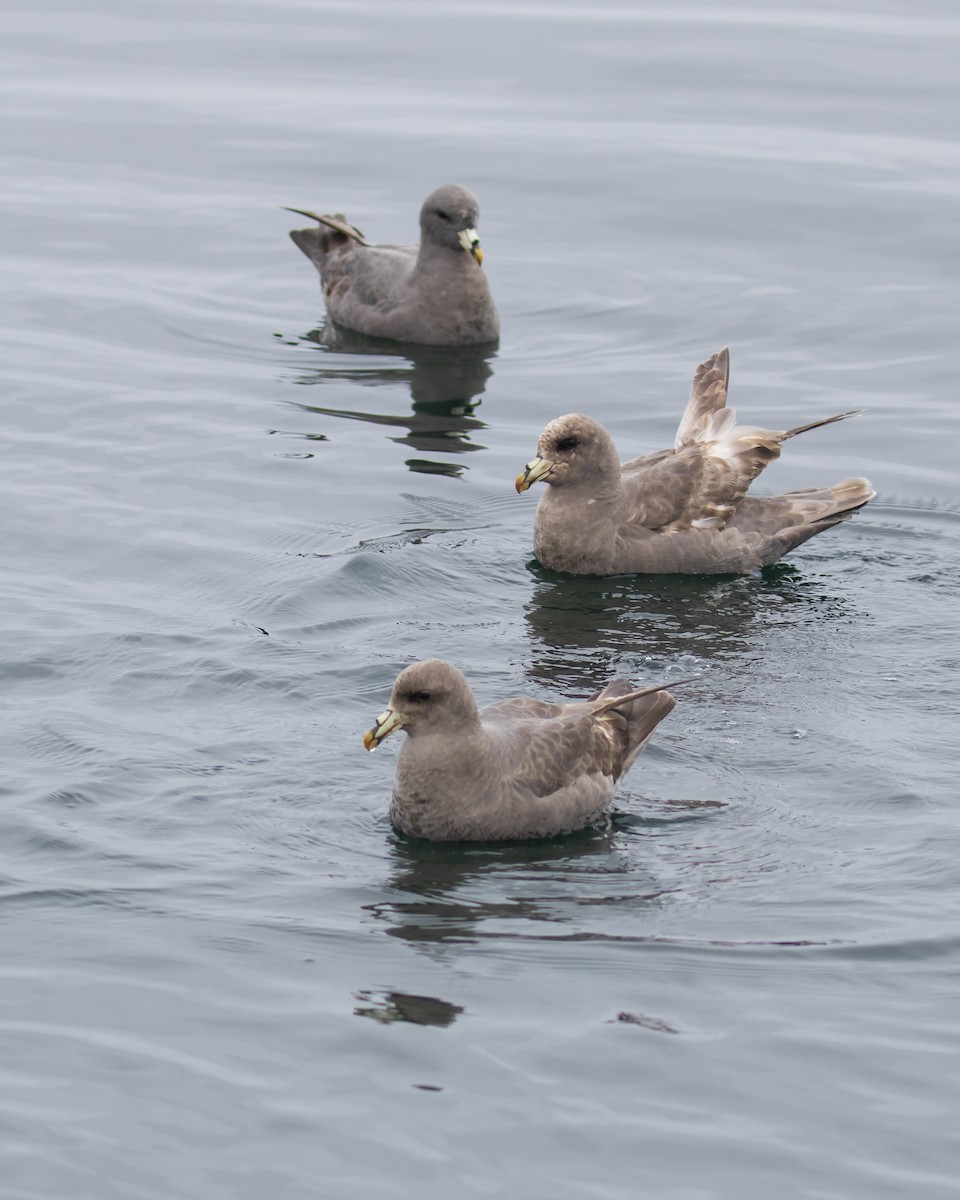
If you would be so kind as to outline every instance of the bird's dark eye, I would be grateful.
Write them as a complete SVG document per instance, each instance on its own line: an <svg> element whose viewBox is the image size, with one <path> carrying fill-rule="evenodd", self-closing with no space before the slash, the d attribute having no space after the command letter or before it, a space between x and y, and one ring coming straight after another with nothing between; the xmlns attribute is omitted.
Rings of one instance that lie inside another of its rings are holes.
<svg viewBox="0 0 960 1200"><path fill-rule="evenodd" d="M409 693L409 700L416 702L428 702L431 698L431 693L427 691L417 691Z"/></svg>
<svg viewBox="0 0 960 1200"><path fill-rule="evenodd" d="M557 450L562 451L567 451L576 448L579 444L579 440L574 436L568 436L558 440L556 443Z"/></svg>
<svg viewBox="0 0 960 1200"><path fill-rule="evenodd" d="M452 219L449 214L442 210L436 210L436 215L441 219L448 222Z"/></svg>

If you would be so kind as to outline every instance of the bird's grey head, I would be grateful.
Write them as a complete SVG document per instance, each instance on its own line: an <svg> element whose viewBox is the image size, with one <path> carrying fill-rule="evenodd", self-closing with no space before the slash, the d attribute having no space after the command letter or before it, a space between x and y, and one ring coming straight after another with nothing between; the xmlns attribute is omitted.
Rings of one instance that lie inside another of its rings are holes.
<svg viewBox="0 0 960 1200"><path fill-rule="evenodd" d="M586 485L595 488L605 481L619 483L620 465L618 456L610 435L598 422L582 414L566 414L550 422L542 433L537 446L537 457L528 464L516 480L517 492L526 491L533 483L543 480L554 486Z"/></svg>
<svg viewBox="0 0 960 1200"><path fill-rule="evenodd" d="M421 241L469 253L479 263L483 262L477 230L479 214L477 200L469 190L459 185L446 185L432 192L424 202L420 214Z"/></svg>
<svg viewBox="0 0 960 1200"><path fill-rule="evenodd" d="M365 734L364 743L371 751L393 731L401 727L412 736L453 732L469 727L478 717L478 709L467 680L459 670L445 660L433 659L415 663L400 673L394 684L388 708L378 716L375 726Z"/></svg>

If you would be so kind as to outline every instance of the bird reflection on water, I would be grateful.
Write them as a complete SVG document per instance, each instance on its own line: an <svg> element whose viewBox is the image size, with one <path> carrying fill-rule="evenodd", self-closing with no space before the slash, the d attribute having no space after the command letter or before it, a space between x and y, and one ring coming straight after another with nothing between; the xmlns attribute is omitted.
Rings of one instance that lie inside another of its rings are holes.
<svg viewBox="0 0 960 1200"><path fill-rule="evenodd" d="M822 579L806 577L801 569L791 564L779 564L754 575L693 578L680 576L566 576L532 565L534 588L523 615L531 644L526 670L530 681L565 690L594 691L597 683L624 672L624 660L648 659L655 674L668 668L687 675L706 660L722 664L755 659L758 641L776 626L788 626L802 636L814 620L849 620L855 617L847 601L826 591Z"/></svg>
<svg viewBox="0 0 960 1200"><path fill-rule="evenodd" d="M491 938L591 936L573 933L575 913L585 906L610 904L618 907L656 905L665 890L616 843L616 823L608 823L560 838L482 846L432 843L398 838L393 845L389 890L398 895L369 906L367 910L386 925L388 935L426 946ZM505 932L503 922L517 922L517 931ZM614 896L610 894L614 880L624 885Z"/></svg>
<svg viewBox="0 0 960 1200"><path fill-rule="evenodd" d="M464 1012L463 1007L436 997L393 991L378 992L362 988L354 994L359 1004L354 1008L354 1015L368 1017L382 1024L402 1022L423 1026L448 1027Z"/></svg>
<svg viewBox="0 0 960 1200"><path fill-rule="evenodd" d="M437 843L396 838L391 849L392 863L383 901L364 907L391 937L399 938L429 956L443 956L450 947L483 940L646 943L670 940L656 935L605 931L593 916L598 908L641 918L643 924L657 913L671 892L623 846L633 827L646 824L646 818L616 814L611 822L556 839L490 845ZM403 1022L448 1027L466 1010L443 998L379 989L357 990L354 1014L385 1024ZM677 821L697 820L715 810L715 804L677 802L674 815ZM674 1033L674 1029L655 1018L623 1012L614 1019ZM653 821L666 822L663 813Z"/></svg>
<svg viewBox="0 0 960 1200"><path fill-rule="evenodd" d="M302 386L349 383L368 387L409 385L413 411L403 415L295 403L302 412L366 422L408 431L392 440L432 457L407 459L407 466L414 472L458 476L465 470L464 465L431 456L460 454L485 448L471 438L486 425L474 415L493 369L490 363L495 354L491 349L457 348L404 345L362 336L329 323L298 340L315 344L319 357L316 364L298 374L293 381ZM292 436L314 439L317 433L287 433ZM362 365L365 355L370 365Z"/></svg>

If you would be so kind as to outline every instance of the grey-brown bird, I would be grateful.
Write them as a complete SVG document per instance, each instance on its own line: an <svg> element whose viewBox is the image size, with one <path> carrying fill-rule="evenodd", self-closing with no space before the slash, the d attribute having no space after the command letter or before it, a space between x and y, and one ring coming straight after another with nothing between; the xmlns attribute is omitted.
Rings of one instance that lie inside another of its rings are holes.
<svg viewBox="0 0 960 1200"><path fill-rule="evenodd" d="M845 520L877 494L865 478L849 478L826 488L811 487L767 498L746 496L748 487L766 465L780 456L782 443L798 434L856 415L857 409L782 431L737 425L734 411L726 407L729 366L729 350L723 349L698 367L674 446L621 464L611 437L597 421L578 413L562 416L549 423L538 441L537 454L515 481L519 493L541 479L549 485L538 503L533 541L536 557L547 568L573 574L670 573L693 574L747 573L775 562L813 536Z"/></svg>
<svg viewBox="0 0 960 1200"><path fill-rule="evenodd" d="M369 751L397 728L408 733L398 761L390 809L391 822L401 834L438 841L484 841L549 837L584 828L606 813L617 785L643 749L659 722L674 708L675 698L661 686L636 691L623 679L614 680L589 700L560 704L524 697L498 702L479 709L465 676L449 662L435 659L414 663L401 672L394 683L389 705L363 739Z"/></svg>
<svg viewBox="0 0 960 1200"><path fill-rule="evenodd" d="M290 237L319 270L328 313L335 323L366 335L428 345L478 345L495 342L499 335L499 319L481 262L483 258L477 231L479 211L475 196L463 186L447 185L436 190L424 201L420 215L421 243L417 246L372 245L342 214L318 215L307 210L289 209L319 222L317 228L290 231Z"/></svg>

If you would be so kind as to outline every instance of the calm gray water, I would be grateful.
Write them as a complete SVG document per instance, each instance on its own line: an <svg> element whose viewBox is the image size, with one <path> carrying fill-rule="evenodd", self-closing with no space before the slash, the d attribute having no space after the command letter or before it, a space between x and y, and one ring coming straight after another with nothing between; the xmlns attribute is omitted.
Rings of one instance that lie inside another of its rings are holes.
<svg viewBox="0 0 960 1200"><path fill-rule="evenodd" d="M960 1195L960 848L956 777L958 514L957 314L960 309L960 16L951 0L718 4L249 0L94 0L82 5L20 2L0 21L4 407L0 877L0 1195L18 1200L335 1200L518 1196L524 1200L941 1199ZM866 415L795 441L759 483L767 492L869 474L878 501L761 579L561 579L531 563L534 494L517 498L511 484L550 417L575 409L596 415L633 454L670 444L695 364L729 343L733 401L745 420L779 427L863 405ZM397 745L366 755L359 740L407 662L434 654L457 661L484 702L522 691L568 698L619 672L643 684L700 673L627 782L614 829L534 846L426 848L394 837L385 819ZM443 181L463 181L480 196L482 242L505 333L495 356L323 348L321 292L280 205L343 210L376 240L412 240L421 198Z"/></svg>

